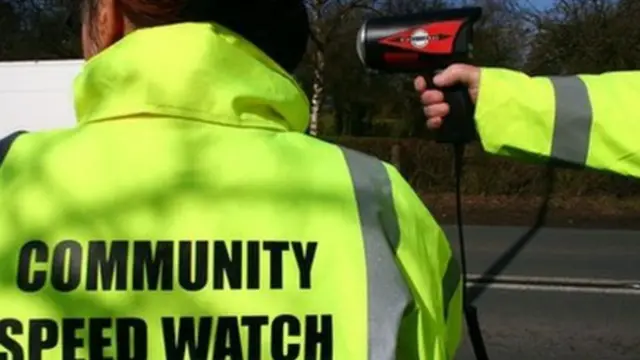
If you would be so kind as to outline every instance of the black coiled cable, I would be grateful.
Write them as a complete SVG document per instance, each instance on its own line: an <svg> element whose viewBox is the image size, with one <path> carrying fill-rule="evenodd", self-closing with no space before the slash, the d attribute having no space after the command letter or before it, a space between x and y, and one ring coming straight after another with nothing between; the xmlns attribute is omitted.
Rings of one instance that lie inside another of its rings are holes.
<svg viewBox="0 0 640 360"><path fill-rule="evenodd" d="M467 270L462 211L462 193L461 184L463 173L463 168L465 147L465 143L456 143L454 146L454 168L456 200L456 215L458 235L460 250L460 259L462 282L462 303L469 337L477 360L489 360L479 324L476 307L467 300L468 285Z"/></svg>

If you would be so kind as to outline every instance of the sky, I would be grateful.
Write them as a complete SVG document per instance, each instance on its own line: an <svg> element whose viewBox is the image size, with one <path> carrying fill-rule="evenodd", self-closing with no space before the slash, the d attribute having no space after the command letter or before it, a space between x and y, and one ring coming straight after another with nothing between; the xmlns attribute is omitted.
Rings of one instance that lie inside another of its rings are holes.
<svg viewBox="0 0 640 360"><path fill-rule="evenodd" d="M544 8L549 7L554 4L554 0L529 0L531 3L532 4L538 8Z"/></svg>

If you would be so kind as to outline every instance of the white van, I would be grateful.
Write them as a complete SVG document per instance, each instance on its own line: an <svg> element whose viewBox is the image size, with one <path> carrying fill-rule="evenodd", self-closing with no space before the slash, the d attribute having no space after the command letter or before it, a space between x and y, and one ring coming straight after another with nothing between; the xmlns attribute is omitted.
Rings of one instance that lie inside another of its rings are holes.
<svg viewBox="0 0 640 360"><path fill-rule="evenodd" d="M64 60L60 61L36 61L0 62L0 139L18 130L34 131L70 127L75 124L75 114L73 104L73 80L80 71L83 64L83 60Z"/></svg>

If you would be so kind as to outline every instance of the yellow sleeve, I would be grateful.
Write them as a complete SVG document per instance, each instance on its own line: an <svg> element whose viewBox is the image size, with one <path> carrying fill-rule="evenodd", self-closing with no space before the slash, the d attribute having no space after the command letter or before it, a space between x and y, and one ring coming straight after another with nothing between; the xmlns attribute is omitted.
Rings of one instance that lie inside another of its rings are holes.
<svg viewBox="0 0 640 360"><path fill-rule="evenodd" d="M636 110L636 105L640 98L640 72L634 71L605 73L600 75L584 75L545 77L533 77L511 70L492 68L482 68L481 83L475 115L476 123L482 144L486 151L494 154L535 160L550 159L574 165L615 172L627 176L640 177L640 142L636 139L640 133L640 114Z"/></svg>
<svg viewBox="0 0 640 360"><path fill-rule="evenodd" d="M415 306L412 312L405 315L400 334L397 359L442 360L450 360L454 358L460 343L463 317L461 293L462 289L460 269L445 234L413 189L392 166L386 165L391 180L394 203L396 209L400 231L400 240L396 255L414 298Z"/></svg>

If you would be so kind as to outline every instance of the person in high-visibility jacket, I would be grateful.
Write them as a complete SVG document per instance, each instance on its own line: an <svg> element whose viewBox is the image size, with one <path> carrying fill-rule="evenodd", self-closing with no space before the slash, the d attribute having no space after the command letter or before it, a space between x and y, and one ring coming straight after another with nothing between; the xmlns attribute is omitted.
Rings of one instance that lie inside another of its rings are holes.
<svg viewBox="0 0 640 360"><path fill-rule="evenodd" d="M435 77L434 81L437 86L447 86L457 83L467 84L472 99L476 101L475 122L482 145L487 152L514 157L549 159L576 166L608 171L631 177L640 177L640 119L635 110L640 99L640 71L626 71L610 72L596 75L548 76L532 77L518 71L496 68L481 68L464 64L453 64ZM441 91L427 88L423 77L417 77L414 85L421 96L429 128L438 128L449 110Z"/></svg>
<svg viewBox="0 0 640 360"><path fill-rule="evenodd" d="M290 74L303 55L306 45L307 20L302 1L243 1L161 1L151 5L135 0L86 0L82 38L87 61L75 82L75 103L78 125L70 129L8 135L0 144L0 355L15 359L105 358L130 359L223 359L452 360L461 338L461 272L445 235L413 189L392 166L366 155L304 135L310 108L305 94Z"/></svg>

